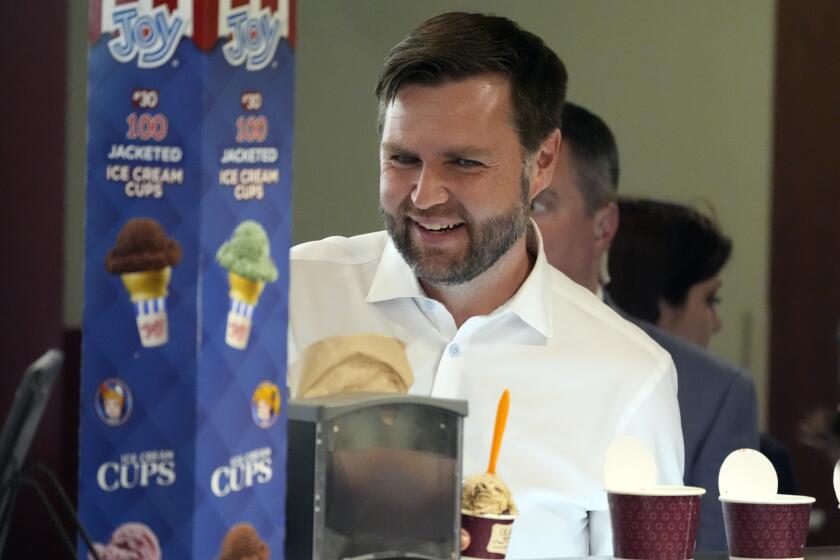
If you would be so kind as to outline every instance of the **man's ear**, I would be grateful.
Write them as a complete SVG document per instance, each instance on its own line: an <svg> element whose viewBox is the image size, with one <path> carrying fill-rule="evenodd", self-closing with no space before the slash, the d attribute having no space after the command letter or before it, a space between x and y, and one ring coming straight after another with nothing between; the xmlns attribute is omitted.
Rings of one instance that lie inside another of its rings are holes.
<svg viewBox="0 0 840 560"><path fill-rule="evenodd" d="M657 305L659 313L659 316L656 322L656 325L666 330L668 330L672 328L678 316L679 309L666 302L663 298L659 298Z"/></svg>
<svg viewBox="0 0 840 560"><path fill-rule="evenodd" d="M610 202L595 212L593 217L594 237L594 241L596 254L600 255L608 252L611 244L617 232L619 225L619 211L616 203Z"/></svg>
<svg viewBox="0 0 840 560"><path fill-rule="evenodd" d="M534 154L530 157L531 161L529 172L530 186L529 195L531 201L543 190L550 184L559 158L559 153L561 141L560 129L555 129L541 144Z"/></svg>

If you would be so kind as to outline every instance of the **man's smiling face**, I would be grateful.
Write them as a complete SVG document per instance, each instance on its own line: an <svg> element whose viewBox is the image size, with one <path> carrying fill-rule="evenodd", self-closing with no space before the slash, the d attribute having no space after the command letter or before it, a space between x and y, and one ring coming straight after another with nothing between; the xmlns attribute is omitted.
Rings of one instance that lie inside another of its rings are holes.
<svg viewBox="0 0 840 560"><path fill-rule="evenodd" d="M527 227L531 194L523 152L513 122L510 86L506 78L493 73L434 86L408 85L401 88L385 113L380 152L380 210L395 245L420 279L435 284L453 285L467 282L487 270L521 238Z"/></svg>

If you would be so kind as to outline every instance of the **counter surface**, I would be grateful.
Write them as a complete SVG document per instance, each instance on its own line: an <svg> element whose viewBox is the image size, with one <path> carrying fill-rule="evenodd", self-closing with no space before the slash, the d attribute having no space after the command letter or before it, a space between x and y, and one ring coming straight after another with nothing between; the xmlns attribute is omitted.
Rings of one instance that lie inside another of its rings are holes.
<svg viewBox="0 0 840 560"><path fill-rule="evenodd" d="M806 548L805 555L805 560L840 560L840 546L832 546L830 547L814 547ZM724 552L719 553L697 553L694 560L729 560L728 554ZM569 558L561 559L539 559L542 560L614 560L613 557L583 557L574 559Z"/></svg>

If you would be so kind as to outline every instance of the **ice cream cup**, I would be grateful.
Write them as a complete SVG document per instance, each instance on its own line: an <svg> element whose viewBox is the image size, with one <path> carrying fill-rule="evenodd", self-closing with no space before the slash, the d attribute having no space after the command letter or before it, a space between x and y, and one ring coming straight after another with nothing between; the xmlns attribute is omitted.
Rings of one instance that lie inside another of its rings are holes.
<svg viewBox="0 0 840 560"><path fill-rule="evenodd" d="M809 524L810 511L815 498L806 496L776 494L757 499L721 497L728 548L730 557L734 559L803 559Z"/></svg>
<svg viewBox="0 0 840 560"><path fill-rule="evenodd" d="M613 534L614 558L644 560L691 560L694 556L701 497L706 492L703 488L684 486L654 486L636 490L607 491Z"/></svg>
<svg viewBox="0 0 840 560"><path fill-rule="evenodd" d="M171 267L167 267L157 270L141 271L121 274L121 279L135 306L137 330L143 347L156 347L168 343L168 318L166 310L166 297L168 293L168 287L171 276Z"/></svg>
<svg viewBox="0 0 840 560"><path fill-rule="evenodd" d="M168 342L168 320L165 303L167 298L161 296L160 298L144 300L135 303L137 328L142 346L147 347L155 347L163 345Z"/></svg>
<svg viewBox="0 0 840 560"><path fill-rule="evenodd" d="M247 346L251 330L254 306L235 299L231 299L231 306L227 316L226 335L226 343L230 346L237 349L245 349Z"/></svg>
<svg viewBox="0 0 840 560"><path fill-rule="evenodd" d="M237 349L246 349L251 331L253 312L264 286L264 282L254 280L244 277L233 272L228 272L231 304L227 317L226 334L226 343L230 346Z"/></svg>
<svg viewBox="0 0 840 560"><path fill-rule="evenodd" d="M505 559L516 515L493 515L489 514L475 515L462 512L461 519L461 529L467 533L469 540L469 544L466 549L461 552L461 558L466 560L471 559Z"/></svg>

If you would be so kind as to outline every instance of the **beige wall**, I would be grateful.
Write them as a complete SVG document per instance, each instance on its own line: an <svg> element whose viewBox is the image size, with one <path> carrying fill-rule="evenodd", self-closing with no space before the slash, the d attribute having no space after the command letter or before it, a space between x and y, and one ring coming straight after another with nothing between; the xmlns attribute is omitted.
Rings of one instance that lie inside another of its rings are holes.
<svg viewBox="0 0 840 560"><path fill-rule="evenodd" d="M375 124L376 106L372 90L383 56L409 29L431 15L454 9L493 12L511 17L546 40L566 62L570 75L570 98L589 107L604 117L616 133L622 158L622 192L694 202L702 198L714 206L722 226L735 240L734 256L725 273L722 314L726 327L713 343L713 351L753 369L762 397L766 394L771 95L775 2L764 0L707 0L700 2L669 0L433 1L388 1L300 0L294 176L294 239L298 242L335 234L354 234L380 228L377 213L378 166ZM72 73L84 71L84 8L72 5L70 111L68 126L68 269L66 319L69 324L79 324L81 311L81 209L83 197L83 79Z"/></svg>

